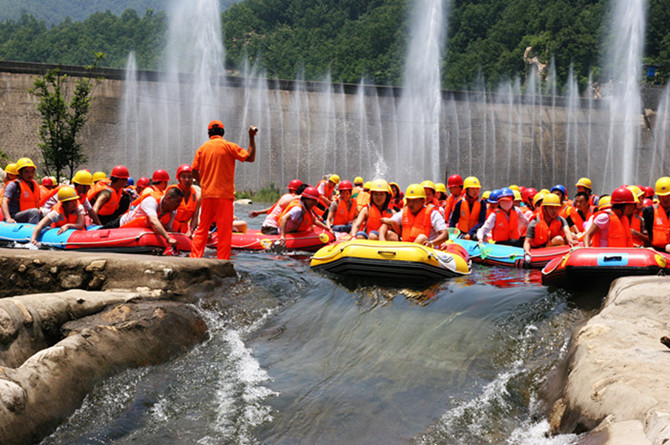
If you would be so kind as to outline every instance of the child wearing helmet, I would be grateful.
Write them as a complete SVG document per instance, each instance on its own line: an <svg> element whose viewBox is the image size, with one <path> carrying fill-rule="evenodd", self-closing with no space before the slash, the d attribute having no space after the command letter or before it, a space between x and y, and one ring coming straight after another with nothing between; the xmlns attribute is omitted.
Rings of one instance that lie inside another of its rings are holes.
<svg viewBox="0 0 670 445"><path fill-rule="evenodd" d="M291 201L281 213L279 219L280 235L279 244L285 246L287 233L301 232L310 230L314 225L328 231L331 231L324 223L319 220L313 212L313 208L317 205L320 195L317 189L313 187L306 187L303 191L299 199Z"/></svg>
<svg viewBox="0 0 670 445"><path fill-rule="evenodd" d="M400 239L405 242L412 242L433 247L439 246L449 238L446 224L441 214L432 206L425 204L425 189L419 184L411 184L407 189L405 194L406 204L401 211L390 217L382 218L382 225L380 229L380 240L396 241Z"/></svg>
<svg viewBox="0 0 670 445"><path fill-rule="evenodd" d="M361 209L351 229L350 234L358 239L367 239L376 240L380 239L380 229L382 225L382 218L392 216L393 212L389 206L391 199L391 192L388 183L382 179L377 179L368 186L371 196L370 202Z"/></svg>
<svg viewBox="0 0 670 445"><path fill-rule="evenodd" d="M287 187L288 192L283 195L270 207L256 211L250 211L248 214L252 219L261 214L267 214L267 215L261 227L261 233L268 235L279 235L279 216L291 201L298 200L303 190L309 186L303 183L298 178L290 181Z"/></svg>
<svg viewBox="0 0 670 445"><path fill-rule="evenodd" d="M334 232L350 232L354 221L358 213L358 209L356 199L352 198L353 184L347 180L342 180L338 186L339 193L338 197L334 199L330 206L326 224Z"/></svg>
<svg viewBox="0 0 670 445"><path fill-rule="evenodd" d="M549 193L545 195L540 195L542 203L537 216L528 224L526 236L523 247L526 254L530 256L530 249L569 244L574 245L576 243L570 231L566 220L559 215L561 205L560 198L555 194ZM538 199L535 203L539 203Z"/></svg>
<svg viewBox="0 0 670 445"><path fill-rule="evenodd" d="M465 191L461 198L455 203L449 222L449 227L455 227L459 229L465 239L476 239L476 233L479 228L485 222L487 210L487 206L483 199L479 199L479 192L482 187L477 177L471 176L465 179L463 184Z"/></svg>
<svg viewBox="0 0 670 445"><path fill-rule="evenodd" d="M514 194L511 188L506 187L498 191L497 198L497 206L487 218L485 222L477 231L477 239L481 241L488 241L489 238L494 239L495 243L520 247L523 245L522 228L528 224L526 217L520 209L514 205Z"/></svg>
<svg viewBox="0 0 670 445"><path fill-rule="evenodd" d="M606 209L598 212L594 215L593 222L586 231L584 238L584 246L589 247L633 247L633 242L629 219L635 209L636 202L635 197L632 191L625 187L620 187L612 192L611 199L611 209Z"/></svg>
<svg viewBox="0 0 670 445"><path fill-rule="evenodd" d="M38 245L37 238L43 229L48 226L55 228L59 226L58 235L69 229L81 230L85 229L85 218L86 212L83 206L79 202L79 196L75 190L70 186L60 188L57 194L58 199L58 203L42 218L33 231L31 238L31 244Z"/></svg>

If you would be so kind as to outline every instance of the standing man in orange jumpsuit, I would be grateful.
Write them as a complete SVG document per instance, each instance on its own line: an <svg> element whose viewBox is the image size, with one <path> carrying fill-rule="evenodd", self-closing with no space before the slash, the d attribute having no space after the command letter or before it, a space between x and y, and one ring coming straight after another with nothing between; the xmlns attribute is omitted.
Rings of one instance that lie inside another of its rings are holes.
<svg viewBox="0 0 670 445"><path fill-rule="evenodd" d="M193 178L198 181L202 189L201 196L200 223L193 237L191 257L198 258L203 255L212 222L216 222L218 234L217 259L230 259L233 219L234 214L233 203L235 190L234 185L235 161L245 162L254 162L256 153L255 136L259 130L254 126L249 127L249 148L246 150L224 139L224 127L221 121L216 120L211 122L208 127L209 140L202 145L196 152L192 165Z"/></svg>

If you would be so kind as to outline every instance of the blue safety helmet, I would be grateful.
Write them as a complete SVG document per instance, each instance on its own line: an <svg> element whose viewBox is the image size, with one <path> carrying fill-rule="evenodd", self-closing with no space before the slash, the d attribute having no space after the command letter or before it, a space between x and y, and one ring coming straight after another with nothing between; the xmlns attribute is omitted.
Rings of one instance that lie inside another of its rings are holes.
<svg viewBox="0 0 670 445"><path fill-rule="evenodd" d="M500 189L500 193L498 197L498 199L506 197L510 197L510 198L514 199L514 193L511 188L507 187L503 187L505 188Z"/></svg>
<svg viewBox="0 0 670 445"><path fill-rule="evenodd" d="M562 192L564 200L566 197L567 199L567 191L565 187L563 185L557 184L551 190L552 194L555 190L560 190L558 191Z"/></svg>
<svg viewBox="0 0 670 445"><path fill-rule="evenodd" d="M127 186L131 186L134 185L135 182L133 178L131 177L129 177L127 181Z"/></svg>
<svg viewBox="0 0 670 445"><path fill-rule="evenodd" d="M489 203L493 204L497 203L499 198L501 194L501 190L500 189L496 189L492 191L487 201Z"/></svg>

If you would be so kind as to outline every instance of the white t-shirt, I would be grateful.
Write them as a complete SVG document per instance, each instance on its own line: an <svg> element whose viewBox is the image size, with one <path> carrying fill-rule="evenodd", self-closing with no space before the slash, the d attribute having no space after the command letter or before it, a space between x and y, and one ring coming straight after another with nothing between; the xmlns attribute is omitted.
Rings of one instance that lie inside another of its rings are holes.
<svg viewBox="0 0 670 445"><path fill-rule="evenodd" d="M141 203L135 208L130 210L121 216L120 225L126 224L132 220L137 218L144 217L155 216L158 218L163 215L158 216L159 204L153 196L149 196L141 201ZM171 215L170 220L166 226L171 227L174 221L176 214L176 210L170 212Z"/></svg>

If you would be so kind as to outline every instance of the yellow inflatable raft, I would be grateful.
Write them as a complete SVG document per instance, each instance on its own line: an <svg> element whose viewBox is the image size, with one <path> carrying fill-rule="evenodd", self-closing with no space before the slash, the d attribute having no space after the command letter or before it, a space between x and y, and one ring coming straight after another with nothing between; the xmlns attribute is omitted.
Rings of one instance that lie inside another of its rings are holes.
<svg viewBox="0 0 670 445"><path fill-rule="evenodd" d="M317 251L312 258L310 265L312 269L325 271L336 274L366 278L381 278L413 281L432 280L470 274L470 263L464 250L455 244L447 245L445 250L439 250L413 243L366 240L350 240L326 246Z"/></svg>

